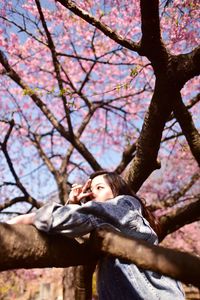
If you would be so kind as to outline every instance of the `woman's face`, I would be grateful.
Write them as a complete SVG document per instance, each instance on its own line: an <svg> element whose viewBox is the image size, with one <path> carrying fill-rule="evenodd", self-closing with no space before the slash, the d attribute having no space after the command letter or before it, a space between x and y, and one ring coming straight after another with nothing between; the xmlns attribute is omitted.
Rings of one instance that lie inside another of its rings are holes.
<svg viewBox="0 0 200 300"><path fill-rule="evenodd" d="M93 200L96 201L101 202L105 202L105 201L113 198L114 196L112 191L110 187L106 181L104 177L104 175L100 175L98 176L97 176L93 179L92 179L90 188L92 192L93 196Z"/></svg>

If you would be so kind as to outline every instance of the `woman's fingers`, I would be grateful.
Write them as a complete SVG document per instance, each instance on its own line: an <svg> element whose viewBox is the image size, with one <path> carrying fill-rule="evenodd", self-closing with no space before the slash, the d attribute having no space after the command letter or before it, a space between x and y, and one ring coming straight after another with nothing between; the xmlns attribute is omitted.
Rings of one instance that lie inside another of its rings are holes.
<svg viewBox="0 0 200 300"><path fill-rule="evenodd" d="M91 184L91 179L88 179L84 185L76 183L75 182L72 186L71 191L69 195L69 199L70 203L78 203L84 198L92 195L92 193L89 189Z"/></svg>
<svg viewBox="0 0 200 300"><path fill-rule="evenodd" d="M82 192L85 193L90 187L91 183L91 179L88 179L84 185L83 184Z"/></svg>
<svg viewBox="0 0 200 300"><path fill-rule="evenodd" d="M74 185L73 183L69 196L69 203L74 204L79 204L80 200L84 197L82 195L82 191L83 185L75 183Z"/></svg>
<svg viewBox="0 0 200 300"><path fill-rule="evenodd" d="M89 181L88 179L84 185L78 184L76 183L72 185L72 189L71 189L74 193L79 194L83 193L81 194L84 194L87 190L87 194L88 194L88 190L90 187L91 183L91 179L89 179Z"/></svg>
<svg viewBox="0 0 200 300"><path fill-rule="evenodd" d="M83 185L79 184L73 184L71 189L73 190L78 189L84 188L83 187Z"/></svg>

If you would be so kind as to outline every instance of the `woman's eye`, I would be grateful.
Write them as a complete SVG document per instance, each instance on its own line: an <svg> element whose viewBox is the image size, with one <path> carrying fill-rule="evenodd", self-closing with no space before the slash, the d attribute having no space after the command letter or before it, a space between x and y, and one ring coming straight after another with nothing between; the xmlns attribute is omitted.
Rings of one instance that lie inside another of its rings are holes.
<svg viewBox="0 0 200 300"><path fill-rule="evenodd" d="M97 189L98 190L103 188L104 187L98 186Z"/></svg>

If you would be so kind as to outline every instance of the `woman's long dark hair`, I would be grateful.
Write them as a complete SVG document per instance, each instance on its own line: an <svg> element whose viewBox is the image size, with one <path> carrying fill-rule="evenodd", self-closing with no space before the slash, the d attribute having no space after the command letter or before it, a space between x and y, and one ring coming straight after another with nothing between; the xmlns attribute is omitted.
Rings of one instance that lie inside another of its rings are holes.
<svg viewBox="0 0 200 300"><path fill-rule="evenodd" d="M144 218L148 220L150 224L153 229L157 234L159 237L160 230L160 226L158 221L148 208L146 207L145 202L144 200L139 198L132 189L127 183L120 175L115 172L109 172L105 170L101 170L101 171L94 172L94 173L90 175L90 179L94 179L96 177L100 175L103 175L106 181L110 187L113 193L114 197L118 196L119 195L129 195L137 199L140 203L142 207L142 214Z"/></svg>

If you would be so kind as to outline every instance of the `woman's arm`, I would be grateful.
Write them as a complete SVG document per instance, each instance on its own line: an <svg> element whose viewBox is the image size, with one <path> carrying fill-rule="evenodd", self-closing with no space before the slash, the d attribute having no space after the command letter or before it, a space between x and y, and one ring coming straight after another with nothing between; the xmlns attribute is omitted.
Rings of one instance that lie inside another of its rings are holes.
<svg viewBox="0 0 200 300"><path fill-rule="evenodd" d="M26 214L15 217L11 219L6 222L8 224L26 224L33 225L34 223L34 219L36 214L34 213L28 213L30 214Z"/></svg>
<svg viewBox="0 0 200 300"><path fill-rule="evenodd" d="M74 184L71 191L69 197L67 205L68 204L80 204L81 200L86 197L90 196L92 194L91 192L87 192L88 187L89 188L91 180L88 180L84 185L76 184ZM34 225L34 224L36 213L28 213L30 214L26 214L15 217L11 219L6 222L8 224L25 224Z"/></svg>
<svg viewBox="0 0 200 300"><path fill-rule="evenodd" d="M95 228L95 218L86 205L81 206L76 204L63 205L56 203L52 203L44 206L37 210L34 220L34 226L39 230L52 234L61 234L71 238L81 236L90 232Z"/></svg>

